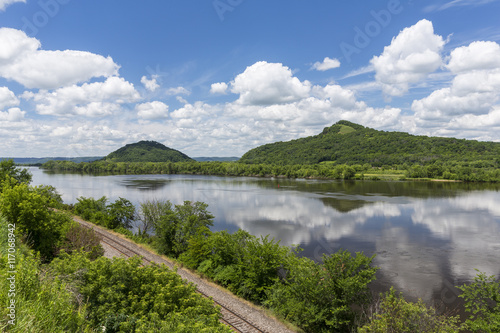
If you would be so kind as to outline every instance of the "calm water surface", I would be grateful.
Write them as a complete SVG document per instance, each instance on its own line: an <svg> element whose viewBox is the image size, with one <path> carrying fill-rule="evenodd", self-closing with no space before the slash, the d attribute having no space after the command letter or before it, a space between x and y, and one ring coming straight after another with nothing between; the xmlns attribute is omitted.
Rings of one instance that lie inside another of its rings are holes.
<svg viewBox="0 0 500 333"><path fill-rule="evenodd" d="M175 175L101 176L50 173L31 167L34 185L47 184L57 188L66 203L75 203L79 196L99 198L105 196L113 201L120 197L127 198L136 204L147 199L166 199L178 204L186 200L206 202L215 218L213 230L236 231L239 227L255 235L272 235L284 245L300 244L306 257L320 260L323 253L332 253L341 248L354 252L361 251L368 255L377 254L374 264L380 267L374 289L386 291L391 284L410 297L418 297L429 303L453 308L459 304L458 291L452 286L472 280L476 273L475 269L500 277L500 185L432 182L332 181L271 179Z"/></svg>

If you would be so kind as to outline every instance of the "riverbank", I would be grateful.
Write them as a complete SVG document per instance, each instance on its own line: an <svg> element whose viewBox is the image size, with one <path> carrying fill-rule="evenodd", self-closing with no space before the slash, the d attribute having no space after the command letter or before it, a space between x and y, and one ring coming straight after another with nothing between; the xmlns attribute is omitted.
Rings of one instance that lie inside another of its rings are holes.
<svg viewBox="0 0 500 333"><path fill-rule="evenodd" d="M402 165L375 167L368 164L360 165L349 165L345 164L339 165L330 162L317 164L297 165L246 164L235 162L146 162L142 163L132 162L118 162L98 161L90 163L77 163L66 161L50 161L42 165L43 169L56 172L75 172L88 174L113 175L175 174L198 175L266 177L298 179L310 179L349 180L353 179L364 180L417 180L422 181L434 179L450 180L470 182L500 182L500 169L489 167L475 167L468 164L451 165L433 164L424 166L420 165Z"/></svg>

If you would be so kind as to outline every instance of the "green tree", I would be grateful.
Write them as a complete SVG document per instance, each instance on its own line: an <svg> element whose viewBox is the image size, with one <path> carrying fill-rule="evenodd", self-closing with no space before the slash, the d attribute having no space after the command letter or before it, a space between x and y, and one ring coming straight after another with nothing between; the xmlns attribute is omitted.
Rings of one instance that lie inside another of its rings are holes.
<svg viewBox="0 0 500 333"><path fill-rule="evenodd" d="M207 210L208 205L201 202L195 202L185 201L183 205L176 205L165 214L161 216L159 223L155 226L155 230L157 242L157 248L161 253L173 255L177 257L188 249L188 242L190 238L198 234L209 235L209 227L213 225L213 220L214 216L210 214Z"/></svg>
<svg viewBox="0 0 500 333"><path fill-rule="evenodd" d="M133 219L135 218L135 206L128 200L121 197L113 203L106 206L107 212L110 216L107 227L111 229L114 229L122 227L127 229L131 228Z"/></svg>
<svg viewBox="0 0 500 333"><path fill-rule="evenodd" d="M106 225L108 217L106 213L107 208L106 207L108 199L104 196L99 199L81 197L77 198L77 202L74 206L74 212L82 218L102 225ZM104 218L104 221L99 220Z"/></svg>
<svg viewBox="0 0 500 333"><path fill-rule="evenodd" d="M6 180L13 185L23 183L27 184L31 183L32 176L26 168L20 168L16 167L13 160L2 160L0 163L0 185ZM1 185L0 190L2 190Z"/></svg>
<svg viewBox="0 0 500 333"><path fill-rule="evenodd" d="M159 224L162 216L167 215L172 209L172 205L170 201L166 200L148 200L140 203L138 218L142 225L138 228L138 232L139 236L144 236L154 232Z"/></svg>
<svg viewBox="0 0 500 333"><path fill-rule="evenodd" d="M478 271L473 283L469 285L463 285L458 287L463 293L458 296L465 300L465 306L466 312L470 313L469 317L466 321L467 327L473 332L486 332L491 333L496 332L500 332L500 281L496 280L495 276L488 276L484 273Z"/></svg>
<svg viewBox="0 0 500 333"><path fill-rule="evenodd" d="M45 197L49 198L49 200L48 205L53 208L61 208L63 205L63 201L61 195L58 193L56 188L50 185L38 185L40 186L33 187L33 190L39 194Z"/></svg>

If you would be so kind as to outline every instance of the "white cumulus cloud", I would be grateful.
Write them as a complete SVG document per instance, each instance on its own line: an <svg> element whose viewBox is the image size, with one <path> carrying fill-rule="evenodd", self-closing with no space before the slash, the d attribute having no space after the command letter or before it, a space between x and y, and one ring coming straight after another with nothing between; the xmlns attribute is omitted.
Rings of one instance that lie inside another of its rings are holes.
<svg viewBox="0 0 500 333"><path fill-rule="evenodd" d="M165 103L158 101L149 102L140 104L139 103L136 107L137 114L139 118L147 120L153 120L167 118L168 114L169 107Z"/></svg>
<svg viewBox="0 0 500 333"><path fill-rule="evenodd" d="M435 91L425 98L413 101L412 108L418 118L427 119L450 119L450 117L461 116L468 114L475 115L485 115L491 112L500 99L500 45L494 42L474 42L467 46L456 48L451 53L447 68L455 75L450 86Z"/></svg>
<svg viewBox="0 0 500 333"><path fill-rule="evenodd" d="M458 73L474 70L486 70L500 68L500 45L495 42L489 41L478 41L470 44L470 45L457 48L452 51L450 55L450 60L447 67L450 71L457 74Z"/></svg>
<svg viewBox="0 0 500 333"><path fill-rule="evenodd" d="M138 101L141 97L132 84L119 77L111 77L103 82L86 83L80 86L74 85L57 89L51 92L43 90L35 94L25 94L25 98L31 98L37 103L36 109L39 114L46 115L58 115L62 116L73 115L77 115L93 117L110 115L114 113L119 109L119 105L124 103Z"/></svg>
<svg viewBox="0 0 500 333"><path fill-rule="evenodd" d="M228 89L228 87L227 83L223 82L218 82L220 83L213 83L211 86L210 93L213 94L226 94Z"/></svg>
<svg viewBox="0 0 500 333"><path fill-rule="evenodd" d="M238 102L245 105L267 105L285 103L297 101L308 96L311 89L311 84L307 81L301 82L298 78L293 76L292 72L288 67L284 66L280 63L271 63L260 61L251 66L247 67L245 71L237 76L231 84L231 91L240 95Z"/></svg>
<svg viewBox="0 0 500 333"><path fill-rule="evenodd" d="M158 83L157 84L158 75L152 75L151 79L149 79L145 76L144 75L141 79L141 82L147 90L153 92L159 88L160 87Z"/></svg>
<svg viewBox="0 0 500 333"><path fill-rule="evenodd" d="M0 121L14 122L18 122L24 119L24 117L26 112L18 108L11 108L4 112L0 111Z"/></svg>
<svg viewBox="0 0 500 333"><path fill-rule="evenodd" d="M433 22L423 19L413 26L406 28L400 32L398 36L393 39L390 45L385 47L383 53L379 56L373 57L371 61L376 73L375 77L377 82L381 85L384 93L390 96L401 96L409 90L411 84L414 84L426 78L428 74L437 70L442 64L441 53L445 43L441 36L434 34Z"/></svg>
<svg viewBox="0 0 500 333"><path fill-rule="evenodd" d="M314 69L320 71L325 71L336 68L340 67L340 61L337 59L332 59L328 57L325 57L323 61L324 62L317 62L313 64L312 69Z"/></svg>
<svg viewBox="0 0 500 333"><path fill-rule="evenodd" d="M19 105L19 100L12 91L11 91L6 87L0 87L0 110L4 109L6 107L15 106Z"/></svg>
<svg viewBox="0 0 500 333"><path fill-rule="evenodd" d="M54 89L87 81L92 78L99 77L109 77L118 74L119 67L110 56L106 57L88 52L69 50L59 51L61 50L51 51L41 50L41 44L37 39L28 37L23 31L9 28L0 28L0 44L2 48L0 52L0 77L15 81L31 89Z"/></svg>

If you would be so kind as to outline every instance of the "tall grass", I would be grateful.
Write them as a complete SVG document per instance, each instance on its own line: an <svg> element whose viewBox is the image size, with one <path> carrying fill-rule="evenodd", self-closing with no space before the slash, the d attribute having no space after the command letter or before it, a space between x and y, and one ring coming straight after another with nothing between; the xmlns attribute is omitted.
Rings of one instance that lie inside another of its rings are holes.
<svg viewBox="0 0 500 333"><path fill-rule="evenodd" d="M4 218L0 216L0 305L0 332L45 332L49 333L70 332L91 332L90 328L85 330L85 319L86 307L79 302L70 285L57 278L51 276L44 271L37 256L21 242L17 242L15 257L15 270L8 266L7 239L8 232L7 223ZM10 323L11 318L7 316L8 312L7 305L13 298L15 302L15 319L14 324ZM12 295L10 283L6 278L15 274L15 296ZM17 273L9 273L13 270Z"/></svg>

